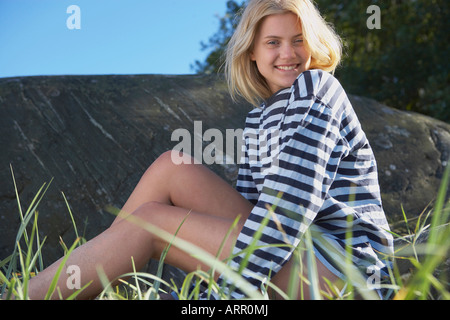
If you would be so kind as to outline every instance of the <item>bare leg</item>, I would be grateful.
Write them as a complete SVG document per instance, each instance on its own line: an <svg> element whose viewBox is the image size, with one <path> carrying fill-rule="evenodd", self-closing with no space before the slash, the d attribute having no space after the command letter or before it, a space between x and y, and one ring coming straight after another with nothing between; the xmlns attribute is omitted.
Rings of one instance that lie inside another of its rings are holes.
<svg viewBox="0 0 450 320"><path fill-rule="evenodd" d="M293 271L300 272L300 270L294 266L294 258L289 261L286 264L270 281L285 293L289 290L290 281ZM323 277L341 289L343 288L343 284L341 280L322 264L319 259L315 259L316 268L319 280L319 289L322 290L327 291L326 283L323 279ZM300 280L296 299L310 300L311 298L309 287L305 281ZM303 270L302 274L304 279L308 279L308 274L310 267L307 263L304 256L302 259L303 266ZM273 290L269 289L269 297L276 299L281 299L281 296Z"/></svg>
<svg viewBox="0 0 450 320"><path fill-rule="evenodd" d="M245 220L253 206L225 181L221 179L208 169L201 165L186 164L176 165L172 162L171 152L166 152L154 162L145 173L122 209L124 216L135 211L140 206L148 202L156 202L171 205L206 214L232 219L234 220L238 214L243 215ZM185 156L185 163L189 163L192 160L190 156ZM120 216L114 223L116 223L121 220Z"/></svg>
<svg viewBox="0 0 450 320"><path fill-rule="evenodd" d="M186 216L190 212L178 235L181 238L198 245L212 254L216 254L232 223L238 215L242 215L241 223L235 232L236 237L252 208L251 204L225 182L202 165L173 165L170 152L162 155L146 172L126 203L121 214L107 230L74 251L65 266L76 265L80 268L82 285L92 280L94 281L79 298L89 298L99 293L102 288L97 275L97 266L101 264L109 279L113 279L132 270L131 256L139 270L150 258L159 258L166 243L140 227L123 219L130 213L173 234ZM35 277L30 283L29 290L30 299L43 299L61 261L58 261ZM175 248L170 250L166 261L189 272L198 268L200 262ZM58 285L64 298L73 293L66 286L67 276L63 271ZM224 249L224 257L231 252L231 240Z"/></svg>
<svg viewBox="0 0 450 320"><path fill-rule="evenodd" d="M121 214L107 230L74 251L65 266L76 265L80 268L82 285L94 281L78 298L94 298L102 289L97 273L97 266L101 265L110 280L132 270L131 256L138 270L145 265L150 258L158 259L167 243L133 223L123 219L130 214L173 234L189 212L189 216L178 233L178 237L194 244L215 255L226 235L232 223L238 215L243 216L238 226L226 244L220 258L227 258L232 250L233 239L238 235L245 221L252 209L252 205L225 182L202 165L173 165L169 153L165 153L153 163L151 167L147 170L124 206ZM55 273L62 260L53 264L30 281L29 294L31 299L42 299L46 293ZM188 272L202 268L209 269L197 260L173 246L166 257L167 262ZM289 262L273 279L274 283L282 289L287 289L292 262ZM66 282L68 277L64 268L58 285L64 298L73 292L67 288ZM319 275L328 275L328 270L320 268Z"/></svg>

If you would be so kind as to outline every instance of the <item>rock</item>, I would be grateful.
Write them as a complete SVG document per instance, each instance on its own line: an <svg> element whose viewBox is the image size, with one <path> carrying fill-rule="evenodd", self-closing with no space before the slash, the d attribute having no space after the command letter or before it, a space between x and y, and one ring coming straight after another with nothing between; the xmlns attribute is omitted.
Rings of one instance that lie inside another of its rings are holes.
<svg viewBox="0 0 450 320"><path fill-rule="evenodd" d="M434 201L437 195L445 168L450 158L450 125L426 116L415 113L396 110L380 104L373 100L355 96L349 96L373 148L379 168L379 175L383 204L389 221L394 229L399 230L405 226L402 216L402 205L408 218L412 223Z"/></svg>
<svg viewBox="0 0 450 320"><path fill-rule="evenodd" d="M431 259L435 261L436 266L432 271L433 276L444 284L446 283L445 287L448 292L450 287L447 280L450 278L450 256L447 255L443 256L436 256L436 249L432 250L426 248L426 246L432 246L433 244L430 240L430 234L433 232L438 235L446 232L448 234L450 224L444 224L431 229L420 231L416 234L409 235L400 238L396 238L394 245L396 249L396 255L395 264L402 277L402 281L407 282L408 279L415 276L418 270L411 261L416 261L423 265L424 264ZM434 299L444 299L439 292L432 287L431 293Z"/></svg>
<svg viewBox="0 0 450 320"><path fill-rule="evenodd" d="M3 182L0 186L0 259L11 254L20 221L10 169L12 164L22 207L26 208L43 183L52 181L43 202L39 206L39 229L41 236L48 236L44 254L46 265L62 255L59 236L69 245L76 236L61 191L66 196L75 218L79 233L89 239L109 226L114 217L104 209L108 205L121 207L146 169L161 153L174 147L179 141L171 141L171 133L180 127L193 131L195 121L202 121L203 132L212 127L221 130L243 128L245 117L250 108L245 102L232 103L223 80L214 76L170 76L140 75L136 76L67 76L14 78L0 79L0 141L2 148L0 159L0 177ZM401 208L402 204L410 220L419 215L436 196L445 166L450 156L450 125L418 114L399 111L362 97L349 96L372 145L378 161L383 201L389 221L393 227L403 226ZM236 178L237 165L212 165L213 170L233 184Z"/></svg>

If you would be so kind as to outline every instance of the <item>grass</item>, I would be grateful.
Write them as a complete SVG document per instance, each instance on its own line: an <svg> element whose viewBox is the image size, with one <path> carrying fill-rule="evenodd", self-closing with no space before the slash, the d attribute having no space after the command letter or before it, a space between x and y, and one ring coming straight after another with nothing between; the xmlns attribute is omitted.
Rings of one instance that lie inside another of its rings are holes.
<svg viewBox="0 0 450 320"><path fill-rule="evenodd" d="M302 255L313 265L315 261L311 238L315 236L308 232L305 236L304 246L295 248L293 257L295 267L292 271L290 285L287 292L283 292L269 281L261 278L263 285L258 291L241 275L247 261L245 257L239 270L232 270L227 263L233 256L224 261L218 260L216 256L210 254L195 246L130 215L131 221L137 223L147 230L166 240L170 244L162 254L156 275L135 270L120 277L129 279L128 281L120 280L121 286L111 286L115 279L108 279L100 268L98 272L104 288L98 299L119 300L158 300L163 286L178 293L179 299L199 300L200 290L200 281L207 285L211 292L221 299L229 299L229 289L214 281L213 272L218 272L224 275L226 279L252 299L269 299L268 289L271 288L286 299L292 299L297 296L300 282L307 282L313 299L353 299L357 296L371 300L379 298L368 286L367 281L356 273L349 264L343 267L352 283L344 293L334 284L327 280L328 288L322 291L318 285L318 276L314 267L307 277L303 276ZM414 230L408 229L408 235L393 234L399 244L396 248L394 256L386 257L394 262L390 274L390 284L384 286L392 292L390 299L399 300L414 300L437 299L448 300L450 296L448 279L445 274L439 275L439 269L448 259L450 244L450 204L445 202L449 184L450 166L448 166L433 208L420 216L416 223ZM20 218L20 224L12 254L0 262L0 292L6 300L13 298L23 300L28 299L28 285L31 278L44 269L42 255L46 238L41 239L39 235L38 220L39 215L38 208L50 184L44 184L38 191L26 210L23 211L12 169L11 167ZM167 281L162 279L164 259L171 246L175 246L189 253L210 267L210 272L198 271L187 274L180 287L171 280ZM62 242L66 260L76 247L83 244L86 240L79 236L73 216L64 194L62 194L77 236L76 241L69 247ZM60 297L56 283L62 272L63 262L50 287L45 299ZM258 239L261 229L253 241L243 253L248 257L253 251L258 249ZM76 290L68 299L74 299L90 284L86 284L83 288ZM410 269L407 274L401 272L399 265L409 263ZM261 225L262 229L270 217L272 208L268 208L268 215ZM426 233L426 241L420 241ZM405 216L405 224L409 222Z"/></svg>

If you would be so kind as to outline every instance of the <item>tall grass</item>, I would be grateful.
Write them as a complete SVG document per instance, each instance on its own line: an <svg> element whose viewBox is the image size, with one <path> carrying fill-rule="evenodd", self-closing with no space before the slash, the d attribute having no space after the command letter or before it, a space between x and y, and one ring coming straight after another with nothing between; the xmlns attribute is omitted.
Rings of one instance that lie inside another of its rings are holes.
<svg viewBox="0 0 450 320"><path fill-rule="evenodd" d="M379 298L365 279L348 264L343 267L347 276L352 284L344 290L326 279L327 289L320 289L317 273L314 267L315 258L311 238L315 235L308 232L305 236L304 246L294 249L294 261L289 288L285 293L266 279L260 279L263 285L257 290L247 281L243 273L247 259L245 257L239 270L234 270L228 266L228 261L232 259L232 255L224 261L218 260L219 252L215 256L200 248L133 216L129 216L130 221L136 223L169 243L160 260L156 275L133 269L130 273L120 276L129 280L119 280L122 289L111 284L118 279L108 279L100 268L98 272L104 288L98 299L128 300L157 300L164 291L161 285L177 293L179 299L199 300L202 282L218 299L230 299L230 288L216 282L214 276L215 272L222 274L228 282L242 291L251 299L269 299L269 292L277 292L283 299L295 299L301 290L310 290L310 296L314 299L353 299L358 296L370 300ZM448 166L435 202L434 209L419 218L414 229L406 235L393 234L401 245L396 248L394 256L385 258L393 260L393 266L390 270L390 284L380 285L391 292L390 299L401 300L426 299L450 299L448 279L444 273L440 275L436 272L448 259L450 244L450 205L446 201L450 172L450 166ZM50 184L44 184L38 191L26 210L23 211L12 169L11 168L20 219L20 224L12 254L0 262L0 292L4 299L28 299L28 285L31 278L44 269L42 255L46 238L39 237L38 220L38 208ZM172 245L195 257L210 268L209 273L199 270L186 275L180 287L174 281L161 279L166 254ZM69 248L62 242L66 260L76 247L84 243L85 239L79 236L75 222L64 194L62 194L77 236L76 240ZM271 217L271 207L253 241L241 254L247 257L261 247L258 242L262 229ZM63 270L64 263L62 263L49 289L45 299L60 297L56 283ZM399 271L399 263L409 261L411 268L407 278ZM310 270L305 277L302 257L306 257ZM75 299L89 284L76 291L67 299ZM427 241L422 242L418 240L426 234ZM306 283L308 289L303 289L302 282ZM114 214L118 212L110 208Z"/></svg>
<svg viewBox="0 0 450 320"><path fill-rule="evenodd" d="M448 165L445 171L439 192L436 199L433 210L429 211L426 218L419 217L414 230L414 234L409 228L409 235L402 238L404 245L396 249L396 258L409 261L413 270L405 283L395 268L396 275L395 279L398 285L394 299L400 300L423 299L450 299L449 285L450 267L448 266L449 258L448 254L450 247L450 202L446 201L449 187L450 169L450 165ZM428 218L431 214L431 223L427 225ZM439 268L444 268L445 273L440 272ZM421 241L424 237L427 241ZM407 223L406 215L405 222Z"/></svg>

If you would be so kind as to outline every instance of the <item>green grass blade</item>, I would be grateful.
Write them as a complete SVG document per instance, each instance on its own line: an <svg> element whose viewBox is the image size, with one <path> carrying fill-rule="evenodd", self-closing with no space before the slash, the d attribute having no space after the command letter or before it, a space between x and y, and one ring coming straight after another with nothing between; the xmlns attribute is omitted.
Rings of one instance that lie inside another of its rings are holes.
<svg viewBox="0 0 450 320"><path fill-rule="evenodd" d="M24 219L24 217L19 195L15 178L14 171L12 165L13 164L10 164L10 168L12 176L15 193L16 199L18 206L19 214L22 222ZM27 235L25 235L25 239L27 242Z"/></svg>
<svg viewBox="0 0 450 320"><path fill-rule="evenodd" d="M162 277L163 270L164 266L164 262L167 255L172 245L173 240L171 241L170 241L161 254L156 275L158 279L161 279ZM180 229L190 214L190 212L188 212L188 213L184 218L181 223L178 227L174 235L173 234L173 239L175 239ZM156 281L155 285L154 286L155 291L158 292L160 287L160 281ZM151 299L155 299L157 297L153 295L150 296Z"/></svg>
<svg viewBox="0 0 450 320"><path fill-rule="evenodd" d="M62 270L65 266L66 263L69 257L72 252L76 247L80 239L78 239L80 238L76 239L71 247L62 260L49 287L48 291L45 297L45 300L50 300L57 287L57 284L59 280Z"/></svg>
<svg viewBox="0 0 450 320"><path fill-rule="evenodd" d="M79 235L77 226L75 221L74 218L72 211L65 195L63 191L62 194L62 195L69 213L72 223L76 237L81 239L81 237ZM80 245L83 244L83 241L80 240Z"/></svg>
<svg viewBox="0 0 450 320"><path fill-rule="evenodd" d="M80 294L93 282L91 281L89 282L81 288L69 296L66 300L75 300L79 294Z"/></svg>
<svg viewBox="0 0 450 320"><path fill-rule="evenodd" d="M322 300L321 293L320 295L319 278L316 262L316 258L314 252L311 234L308 230L304 237L307 249L306 253L308 270L307 275L308 273L310 296L312 300Z"/></svg>

